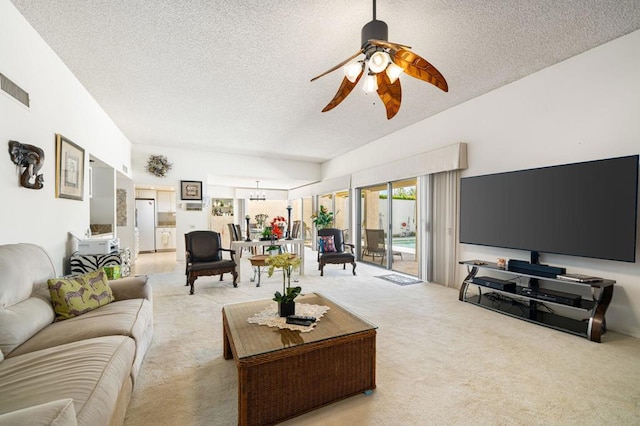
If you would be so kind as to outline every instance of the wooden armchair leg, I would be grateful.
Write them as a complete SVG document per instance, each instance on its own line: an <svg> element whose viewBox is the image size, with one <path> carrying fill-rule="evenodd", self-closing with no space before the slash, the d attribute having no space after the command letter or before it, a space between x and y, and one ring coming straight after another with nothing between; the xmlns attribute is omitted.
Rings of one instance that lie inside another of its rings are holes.
<svg viewBox="0 0 640 426"><path fill-rule="evenodd" d="M352 271L354 276L356 275L355 268L356 270L356 263L354 262L352 262L353 267Z"/></svg>

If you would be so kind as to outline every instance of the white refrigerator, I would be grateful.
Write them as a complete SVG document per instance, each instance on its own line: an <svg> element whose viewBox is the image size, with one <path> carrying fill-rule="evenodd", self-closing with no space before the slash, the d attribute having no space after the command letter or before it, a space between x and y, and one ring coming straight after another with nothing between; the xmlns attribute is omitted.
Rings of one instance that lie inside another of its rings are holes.
<svg viewBox="0 0 640 426"><path fill-rule="evenodd" d="M138 198L135 200L136 204L136 227L138 228L139 236L139 252L153 252L156 250L155 237L156 220L155 201L154 199L144 199Z"/></svg>

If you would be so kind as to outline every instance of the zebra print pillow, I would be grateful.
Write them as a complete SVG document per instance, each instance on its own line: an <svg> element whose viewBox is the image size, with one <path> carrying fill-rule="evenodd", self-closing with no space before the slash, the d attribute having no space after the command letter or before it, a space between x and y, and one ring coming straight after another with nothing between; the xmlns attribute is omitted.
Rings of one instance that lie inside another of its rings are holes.
<svg viewBox="0 0 640 426"><path fill-rule="evenodd" d="M105 305L115 300L111 289L108 284L107 275L103 269L98 270L82 275L65 278L48 279L48 286L56 316L58 321L78 316Z"/></svg>

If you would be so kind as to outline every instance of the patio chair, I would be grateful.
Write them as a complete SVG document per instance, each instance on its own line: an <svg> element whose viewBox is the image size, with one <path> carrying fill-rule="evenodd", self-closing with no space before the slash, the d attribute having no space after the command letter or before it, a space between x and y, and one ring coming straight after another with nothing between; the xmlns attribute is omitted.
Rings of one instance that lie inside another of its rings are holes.
<svg viewBox="0 0 640 426"><path fill-rule="evenodd" d="M344 236L342 230L334 228L326 228L318 230L318 239L320 247L318 254L319 269L322 277L325 264L343 264L343 269L346 269L346 264L349 263L353 265L352 272L356 276L355 270L356 266L354 253L354 245L349 243L344 243ZM346 250L348 247L349 251Z"/></svg>
<svg viewBox="0 0 640 426"><path fill-rule="evenodd" d="M234 260L235 251L222 248L220 234L213 231L193 231L185 234L186 262L186 286L190 286L190 294L194 294L194 282L200 276L209 276L220 275L220 281L223 280L224 273L230 272L233 277L233 286L237 288L237 275L236 264ZM222 254L223 251L230 252L231 260L223 259Z"/></svg>
<svg viewBox="0 0 640 426"><path fill-rule="evenodd" d="M381 257L381 261L380 263L382 266L387 253L385 231L381 229L365 229L365 245L363 249L362 256L371 256L374 262L377 256ZM401 260L403 259L401 251L393 251L393 255L400 256Z"/></svg>

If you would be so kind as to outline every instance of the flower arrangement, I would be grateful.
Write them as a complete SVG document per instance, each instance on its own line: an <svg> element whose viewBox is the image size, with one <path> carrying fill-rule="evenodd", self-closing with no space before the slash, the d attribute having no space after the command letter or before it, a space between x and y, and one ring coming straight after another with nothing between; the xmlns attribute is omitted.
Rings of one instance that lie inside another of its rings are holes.
<svg viewBox="0 0 640 426"><path fill-rule="evenodd" d="M259 228L263 228L265 223L269 216L266 214L257 214L256 216L255 214L255 219Z"/></svg>
<svg viewBox="0 0 640 426"><path fill-rule="evenodd" d="M166 177L167 173L172 167L172 163L169 162L166 156L160 155L150 155L148 159L146 168L148 172L158 177Z"/></svg>
<svg viewBox="0 0 640 426"><path fill-rule="evenodd" d="M266 265L268 265L268 277L272 276L276 268L282 268L283 274L283 292L275 292L273 300L277 302L286 303L293 302L296 297L301 293L301 287L297 286L292 288L290 282L292 272L299 269L302 260L296 255L289 253L284 253L269 257L265 261Z"/></svg>
<svg viewBox="0 0 640 426"><path fill-rule="evenodd" d="M280 216L275 216L271 222L271 232L275 239L280 239L283 237L284 229L284 225L286 225L286 220L284 217Z"/></svg>

